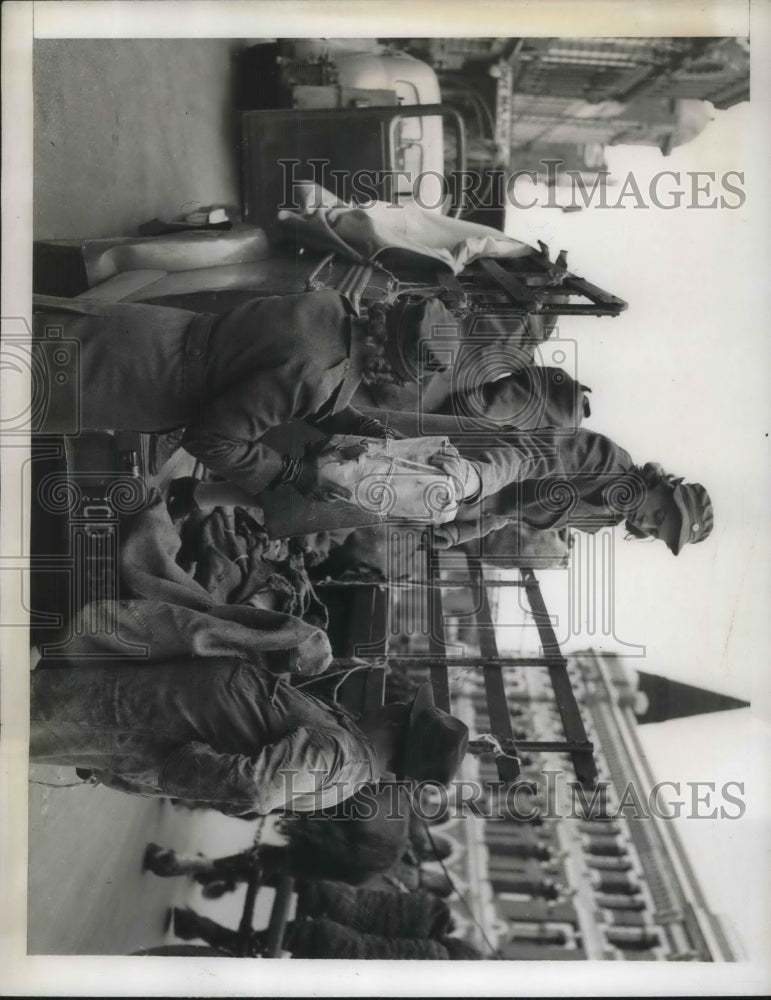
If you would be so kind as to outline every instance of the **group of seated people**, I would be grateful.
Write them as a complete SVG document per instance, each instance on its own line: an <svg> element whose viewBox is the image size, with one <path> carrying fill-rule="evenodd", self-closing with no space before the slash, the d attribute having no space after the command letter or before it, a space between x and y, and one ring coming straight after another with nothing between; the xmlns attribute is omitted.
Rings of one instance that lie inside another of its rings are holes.
<svg viewBox="0 0 771 1000"><path fill-rule="evenodd" d="M325 485L322 468L329 455L323 438L300 455L279 452L269 443L271 431L299 420L325 431L368 438L443 436L449 447L437 451L431 463L448 478L453 519L436 525L435 542L448 547L518 522L542 531L568 525L589 531L624 522L632 537L658 537L677 556L685 544L703 541L713 529L712 504L704 487L667 474L658 463L637 464L626 450L602 434L578 426L576 400L581 387L555 369L544 369L542 378L524 377L521 371L494 378L484 363L490 347L463 340L463 321L437 297L404 295L369 308L367 316L355 315L345 295L324 289L300 294L252 299L222 315L203 315L161 306L38 297L35 321L41 336L47 327L61 329L80 344L81 429L127 429L154 432L183 426L182 446L229 486L177 482L170 499L175 514L214 502L253 504L283 486L320 504L356 499L341 487ZM444 412L362 409L354 405L362 390L386 384L408 387L424 384L442 364L442 347L451 339L471 350L455 380L456 390L438 405ZM56 433L58 415L55 392L46 417L46 431ZM292 533L306 534L299 506Z"/></svg>
<svg viewBox="0 0 771 1000"><path fill-rule="evenodd" d="M657 463L640 464L608 437L579 426L586 407L584 388L558 369L485 365L485 349L464 338L466 319L435 294L397 294L361 313L338 291L323 289L293 295L254 298L219 316L156 305L35 297L35 335L43 339L52 327L79 343L80 429L160 432L184 427L182 445L219 481L175 480L165 501L171 521L216 506L266 507L275 491L284 490L297 537L323 521L327 505L339 519L357 512L355 491L328 484L323 471L337 435L384 442L440 436L445 443L429 460L448 486L445 507L453 512L429 525L434 546L447 549L523 523L536 532L568 527L591 531L625 522L629 536L659 538L673 554L708 537L713 527L712 503L704 487L667 474ZM114 627L97 636L79 631L65 658L43 659L32 675L31 760L85 768L102 783L127 793L171 797L238 816L324 810L384 781L450 783L469 745L465 724L432 704L431 685L423 685L411 699L382 706L358 718L286 681L296 675L314 676L328 669L333 658L323 631L276 611L225 604L192 591L178 604L166 589L154 593L136 582L132 596L104 602L99 614ZM299 420L314 427L318 440L303 450L274 447L272 433ZM67 430L71 416L52 391L44 432ZM449 340L460 342L466 353L462 372L449 370L440 347ZM450 390L422 410L420 388L439 374ZM377 406L377 398L411 401L402 408ZM119 639L143 651L127 658Z"/></svg>
<svg viewBox="0 0 771 1000"><path fill-rule="evenodd" d="M271 430L301 420L330 435L343 432L369 440L413 437L440 432L449 445L432 455L430 464L446 477L454 516L431 525L435 546L450 547L521 522L538 531L567 525L590 531L625 521L630 536L660 538L676 556L686 544L704 541L712 529L712 506L704 486L667 475L657 463L636 464L628 452L604 435L578 426L586 404L584 388L559 370L529 368L507 373L484 364L485 355L463 364L463 374L447 379L439 347L453 337L474 355L473 339L463 340L465 318L446 306L439 295L402 294L357 315L345 295L323 289L295 295L254 298L221 315L204 315L164 306L36 297L34 320L38 338L54 327L79 344L82 429L126 429L155 432L183 426L183 447L221 480L216 482L174 481L167 501L172 518L226 501L259 507L274 490L291 486L289 505L297 514L296 535L305 534L304 511L345 504L355 514L355 498L325 484L321 471L331 436L323 437L300 455L280 452L268 443ZM287 804L273 781L286 757L321 761L329 747L294 733L290 744L254 766L235 759L224 764L220 747L212 763L210 726L165 763L154 784L169 794L185 796L193 782L201 800L224 798L259 813ZM365 390L376 397L379 386L413 391L440 370L454 391L431 412L356 407L353 401ZM66 672L40 671L40 686L59 688L54 699L32 690L41 714L61 714L69 698L79 699ZM389 760L352 746L349 728L331 720L323 728L334 727L357 776L371 781ZM153 700L130 693L141 675L116 664L109 682L125 684L125 704L144 714L154 711ZM220 621L216 658L242 653L233 623L224 633ZM143 618L150 636L158 633L161 603L145 591ZM305 657L304 671L314 673L329 666L329 649L322 644ZM56 433L61 415L54 392L46 417L46 432ZM208 672L207 685L230 675L234 666L222 661ZM123 603L115 602L114 617L135 622ZM266 686L265 664L250 663L260 676L250 684ZM261 717L257 727L267 735L276 729L275 720ZM92 690L98 690L98 670L89 662L78 673L95 672ZM157 666L147 687L162 688ZM310 789L301 781L296 795L307 796ZM106 702L99 696L92 707L101 709ZM166 663L170 681L177 666ZM295 725L304 713L291 710Z"/></svg>

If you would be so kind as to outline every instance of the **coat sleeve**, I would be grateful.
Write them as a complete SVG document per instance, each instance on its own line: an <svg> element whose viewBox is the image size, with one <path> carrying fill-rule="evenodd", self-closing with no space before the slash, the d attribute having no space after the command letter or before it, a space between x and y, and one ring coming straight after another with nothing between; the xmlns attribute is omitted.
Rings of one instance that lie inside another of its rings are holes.
<svg viewBox="0 0 771 1000"><path fill-rule="evenodd" d="M270 370L265 372L250 372L249 376L229 390L205 401L195 421L187 427L182 443L183 447L202 462L210 471L232 481L254 495L270 485L282 471L282 455L261 440L270 429L290 421L302 408L299 398L304 378L300 373L280 373Z"/></svg>
<svg viewBox="0 0 771 1000"><path fill-rule="evenodd" d="M335 413L316 420L316 418L310 421L327 435L340 434L350 434L376 438L384 438L395 433L388 425L377 417L363 413L354 407L350 405ZM401 437L401 433L395 435Z"/></svg>
<svg viewBox="0 0 771 1000"><path fill-rule="evenodd" d="M482 538L493 532L506 526L509 522L509 518L492 514L494 515L481 515L475 518L467 520L456 519L450 523L455 530L458 538L453 545L462 545L473 540Z"/></svg>
<svg viewBox="0 0 771 1000"><path fill-rule="evenodd" d="M563 467L558 440L546 434L515 432L503 438L498 438L485 445L465 445L462 437L453 440L461 455L475 465L481 479L481 491L473 500L480 500L497 493L509 484L530 479L536 479L563 472Z"/></svg>
<svg viewBox="0 0 771 1000"><path fill-rule="evenodd" d="M218 605L207 608L191 608L158 599L152 599L90 602L77 613L75 621L79 629L67 651L70 658L120 656L130 652L147 664L164 664L182 658L208 659L239 658L258 663L276 674L288 672L309 676L321 673L331 664L332 655L328 637L324 631L292 615L238 605ZM96 630L86 627L87 622L98 622L103 626Z"/></svg>
<svg viewBox="0 0 771 1000"><path fill-rule="evenodd" d="M348 797L362 784L374 778L371 760L364 750L348 745L355 739L347 733L301 727L252 756L219 753L206 743L190 742L172 754L165 762L160 771L159 786L167 795L210 804L227 806L229 814L236 815L251 813L264 815L276 810L314 810L327 805L330 793Z"/></svg>
<svg viewBox="0 0 771 1000"><path fill-rule="evenodd" d="M345 311L338 294L325 291L265 300L257 307L242 314L235 310L219 323L209 351L217 356L212 361L207 392L193 420L189 424L181 444L211 470L254 494L269 486L282 470L281 455L262 440L269 430L295 419L303 419L317 413L343 379L347 356L345 333Z"/></svg>

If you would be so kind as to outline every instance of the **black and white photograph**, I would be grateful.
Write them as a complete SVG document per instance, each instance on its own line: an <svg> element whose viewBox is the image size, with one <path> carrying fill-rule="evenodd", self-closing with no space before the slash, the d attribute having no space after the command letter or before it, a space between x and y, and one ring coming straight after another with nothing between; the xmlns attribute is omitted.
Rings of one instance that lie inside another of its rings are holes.
<svg viewBox="0 0 771 1000"><path fill-rule="evenodd" d="M3 4L0 644L2 658L3 995L767 995L771 986L769 602L771 598L769 281L769 3L761 2L430 3L72 1Z"/></svg>

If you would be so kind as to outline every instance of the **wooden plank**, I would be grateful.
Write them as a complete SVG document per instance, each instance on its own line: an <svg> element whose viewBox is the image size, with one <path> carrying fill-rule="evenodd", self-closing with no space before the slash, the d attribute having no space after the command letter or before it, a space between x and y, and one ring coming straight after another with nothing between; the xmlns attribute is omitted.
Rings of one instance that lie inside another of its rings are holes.
<svg viewBox="0 0 771 1000"><path fill-rule="evenodd" d="M429 674L432 686L435 704L449 713L451 706L446 654L446 647L441 590L438 575L438 563L429 535L426 539L425 547L427 555L427 578L430 585L427 601L429 633L428 641L430 654L443 654L432 658L436 661L429 665Z"/></svg>
<svg viewBox="0 0 771 1000"><path fill-rule="evenodd" d="M545 300L542 304L539 315L546 316L575 315L606 317L616 317L626 308L626 304L622 307L605 305L596 303L561 303Z"/></svg>
<svg viewBox="0 0 771 1000"><path fill-rule="evenodd" d="M493 621L486 588L486 582L481 571L476 580L477 602L476 621L477 625L480 651L482 657L498 660L499 654Z"/></svg>
<svg viewBox="0 0 771 1000"><path fill-rule="evenodd" d="M474 668L483 669L489 666L499 666L503 669L525 667L547 667L555 663L555 658L542 656L518 657L483 657L479 656L461 657L451 657L434 655L424 656L414 656L394 654L389 654L389 659L398 662L406 667L416 667L441 668L445 671L455 668L469 669ZM562 662L561 656L558 660Z"/></svg>
<svg viewBox="0 0 771 1000"><path fill-rule="evenodd" d="M539 583L532 570L524 568L519 571L525 585L525 592L539 636L544 656L550 659L565 662L556 634L551 623L551 619L542 596Z"/></svg>
<svg viewBox="0 0 771 1000"><path fill-rule="evenodd" d="M238 931L238 957L249 957L251 950L251 944L253 925L253 919L257 893L259 886L259 878L260 872L258 859L254 856L246 890L244 905Z"/></svg>
<svg viewBox="0 0 771 1000"><path fill-rule="evenodd" d="M343 580L328 579L320 581L314 581L314 589L330 590L352 588L360 588L373 585L371 581L357 580ZM473 577L468 578L450 579L443 578L438 584L432 584L432 586L439 586L443 589L467 589L477 585L478 581ZM485 585L489 588L521 588L526 585L520 580L487 580ZM430 585L420 581L393 581L388 584L389 589L424 589Z"/></svg>
<svg viewBox="0 0 771 1000"><path fill-rule="evenodd" d="M525 591L541 641L544 653L549 662L547 667L557 706L567 740L590 747L583 721L567 671L567 661L563 656L535 574L530 569L523 569L519 572L527 585ZM593 755L590 749L586 751L573 750L571 755L577 778L582 784L592 788L596 783L598 774Z"/></svg>
<svg viewBox="0 0 771 1000"><path fill-rule="evenodd" d="M487 258L481 258L477 261L482 268L506 293L516 304L531 307L537 306L539 298L538 294L529 289L526 284L502 267L494 260Z"/></svg>
<svg viewBox="0 0 771 1000"><path fill-rule="evenodd" d="M594 745L589 741L584 744L566 740L560 741L536 741L518 740L516 745L519 750L526 751L551 752L560 753L571 753L575 751L585 752L594 750Z"/></svg>
<svg viewBox="0 0 771 1000"><path fill-rule="evenodd" d="M629 307L626 301L607 292L583 278L570 274L560 286L561 290L575 291L575 293L583 295L596 303L609 307L618 307L620 311Z"/></svg>
<svg viewBox="0 0 771 1000"><path fill-rule="evenodd" d="M478 577L471 577L464 579L451 579L442 581L442 587L451 588L471 588L478 585ZM485 579L485 588L522 588L526 584L521 580L489 580Z"/></svg>
<svg viewBox="0 0 771 1000"><path fill-rule="evenodd" d="M493 661L483 668L483 676L488 712L492 733L498 740L513 743L514 736L510 715L492 615L488 597L486 583L481 566L476 577L477 608L476 615L480 652L482 656ZM513 754L495 757L499 778L506 783L515 780L520 776L519 762Z"/></svg>

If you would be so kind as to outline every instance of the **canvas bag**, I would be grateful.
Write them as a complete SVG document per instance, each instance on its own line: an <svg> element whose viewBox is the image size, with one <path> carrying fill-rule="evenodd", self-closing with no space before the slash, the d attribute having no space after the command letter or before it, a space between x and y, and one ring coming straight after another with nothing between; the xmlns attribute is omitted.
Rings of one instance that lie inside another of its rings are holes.
<svg viewBox="0 0 771 1000"><path fill-rule="evenodd" d="M335 434L329 440L329 445L318 459L318 483L320 487L342 487L351 493L349 502L378 520L395 519L432 524L441 524L454 519L460 498L456 486L449 476L430 464L430 459L439 452L458 457L458 452L446 437L435 436L395 440Z"/></svg>

